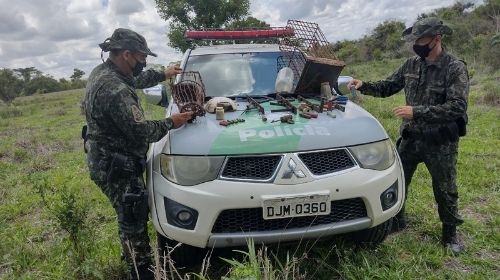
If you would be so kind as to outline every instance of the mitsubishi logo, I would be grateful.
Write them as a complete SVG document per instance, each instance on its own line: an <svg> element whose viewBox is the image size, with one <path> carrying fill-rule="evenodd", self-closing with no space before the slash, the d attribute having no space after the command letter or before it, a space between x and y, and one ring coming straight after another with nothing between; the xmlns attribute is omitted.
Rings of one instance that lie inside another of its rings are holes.
<svg viewBox="0 0 500 280"><path fill-rule="evenodd" d="M293 159L290 159L288 163L288 170L286 170L283 174L282 179L291 179L294 174L297 178L305 178L306 176L304 172L297 167L297 165Z"/></svg>

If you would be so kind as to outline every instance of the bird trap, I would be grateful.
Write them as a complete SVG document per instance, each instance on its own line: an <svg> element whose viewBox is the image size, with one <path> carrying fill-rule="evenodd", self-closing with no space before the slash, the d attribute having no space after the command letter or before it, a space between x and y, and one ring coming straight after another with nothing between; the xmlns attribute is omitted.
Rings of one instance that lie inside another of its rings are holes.
<svg viewBox="0 0 500 280"><path fill-rule="evenodd" d="M193 112L193 119L199 116L204 116L206 112L203 107L205 98L205 87L202 80L200 73L195 71L190 71L181 73L181 77L179 82L172 86L172 93L173 99L178 108L181 113L188 112Z"/></svg>
<svg viewBox="0 0 500 280"><path fill-rule="evenodd" d="M278 72L282 67L287 67L291 68L296 79L294 82L295 89L295 93L319 93L321 82L329 82L331 87L338 87L337 82L338 77L345 64L344 62L339 60L334 51L334 47L328 41L318 25L319 24L295 20L288 20L287 24L287 28L293 31L291 36L283 38L280 42L280 50L283 54L277 59Z"/></svg>

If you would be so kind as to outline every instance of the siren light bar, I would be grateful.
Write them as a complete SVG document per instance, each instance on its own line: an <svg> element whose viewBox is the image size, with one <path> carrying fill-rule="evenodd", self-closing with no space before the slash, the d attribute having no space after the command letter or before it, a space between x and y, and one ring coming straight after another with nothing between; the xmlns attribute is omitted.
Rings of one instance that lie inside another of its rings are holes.
<svg viewBox="0 0 500 280"><path fill-rule="evenodd" d="M264 29L259 29L237 30L210 30L188 31L185 32L184 37L187 39L224 39L228 40L245 39L272 38L278 38L289 37L294 35L294 30L287 27L274 27L276 28Z"/></svg>

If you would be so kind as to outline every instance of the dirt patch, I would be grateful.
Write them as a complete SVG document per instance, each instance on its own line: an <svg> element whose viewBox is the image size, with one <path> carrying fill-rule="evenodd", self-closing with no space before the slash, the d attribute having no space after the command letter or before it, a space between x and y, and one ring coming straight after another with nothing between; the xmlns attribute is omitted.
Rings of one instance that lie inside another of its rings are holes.
<svg viewBox="0 0 500 280"><path fill-rule="evenodd" d="M462 215L468 219L480 222L482 224L486 224L492 222L494 218L494 215L486 213L482 213L478 212L478 208L486 207L491 204L490 199L483 197L479 197L475 199L474 198L474 203L470 204L474 206L465 207L463 210L460 211Z"/></svg>
<svg viewBox="0 0 500 280"><path fill-rule="evenodd" d="M12 262L10 262L6 263L0 264L0 279L3 279L3 277L13 273L13 270L11 266L15 263Z"/></svg>
<svg viewBox="0 0 500 280"><path fill-rule="evenodd" d="M445 267L449 268L451 270L463 273L470 273L472 270L472 268L460 262L459 259L455 258L449 258L445 263Z"/></svg>
<svg viewBox="0 0 500 280"><path fill-rule="evenodd" d="M52 158L48 157L37 157L32 160L32 161L30 165L27 170L29 175L30 174L36 172L41 172L46 171L51 169L55 167L55 162Z"/></svg>
<svg viewBox="0 0 500 280"><path fill-rule="evenodd" d="M492 250L491 250L482 249L475 253L475 254L478 258L485 259L483 258L498 260L500 259L500 252ZM496 267L499 268L500 270L500 267Z"/></svg>

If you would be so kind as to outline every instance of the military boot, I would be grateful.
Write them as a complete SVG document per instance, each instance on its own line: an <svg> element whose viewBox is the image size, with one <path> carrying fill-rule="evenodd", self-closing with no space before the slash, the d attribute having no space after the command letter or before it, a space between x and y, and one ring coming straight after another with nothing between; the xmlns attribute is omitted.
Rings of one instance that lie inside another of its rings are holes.
<svg viewBox="0 0 500 280"><path fill-rule="evenodd" d="M129 277L130 280L154 280L155 278L154 273L151 269L151 265L147 264L147 265L138 266L136 272L135 268L132 268ZM138 274L139 276L139 277L137 276Z"/></svg>
<svg viewBox="0 0 500 280"><path fill-rule="evenodd" d="M444 247L450 249L455 256L456 256L461 253L463 247L459 242L456 235L456 226L454 225L449 225L443 224L442 233L442 243Z"/></svg>
<svg viewBox="0 0 500 280"><path fill-rule="evenodd" d="M402 209L393 219L393 221L390 233L395 233L405 229L407 226L406 217L404 209Z"/></svg>

